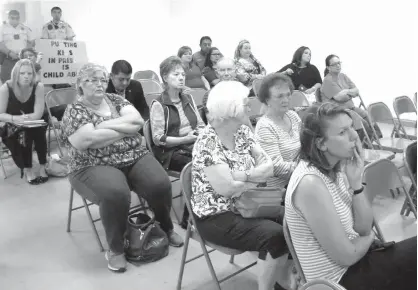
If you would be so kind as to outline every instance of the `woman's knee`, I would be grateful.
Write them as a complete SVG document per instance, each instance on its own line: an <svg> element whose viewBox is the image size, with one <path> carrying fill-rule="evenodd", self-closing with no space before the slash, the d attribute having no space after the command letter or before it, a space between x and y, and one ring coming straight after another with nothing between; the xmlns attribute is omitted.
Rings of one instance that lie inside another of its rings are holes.
<svg viewBox="0 0 418 290"><path fill-rule="evenodd" d="M162 199L168 198L172 199L172 187L170 179L166 176L160 178L162 179L150 179L148 183L144 189L151 194L154 198L159 199L164 198Z"/></svg>

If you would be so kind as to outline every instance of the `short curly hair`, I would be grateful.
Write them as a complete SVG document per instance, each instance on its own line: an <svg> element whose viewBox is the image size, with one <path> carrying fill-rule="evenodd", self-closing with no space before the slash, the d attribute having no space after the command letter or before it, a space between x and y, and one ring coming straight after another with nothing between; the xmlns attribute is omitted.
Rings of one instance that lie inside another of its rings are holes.
<svg viewBox="0 0 418 290"><path fill-rule="evenodd" d="M294 87L292 80L286 75L285 75L281 73L271 73L264 77L258 93L258 97L261 103L267 104L267 101L270 97L270 90L273 86L278 85L282 83L285 83L289 88L291 93L293 93Z"/></svg>

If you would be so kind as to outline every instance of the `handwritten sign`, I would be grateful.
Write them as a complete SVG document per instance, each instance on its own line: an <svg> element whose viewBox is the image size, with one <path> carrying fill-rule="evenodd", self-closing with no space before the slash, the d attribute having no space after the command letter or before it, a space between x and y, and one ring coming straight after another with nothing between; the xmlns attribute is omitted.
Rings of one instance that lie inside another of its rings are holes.
<svg viewBox="0 0 418 290"><path fill-rule="evenodd" d="M36 50L43 53L43 58L40 63L41 67L41 82L45 84L52 84L75 83L77 72L80 67L88 61L86 50L86 46L84 42L76 41L70 41L54 39L36 39Z"/></svg>

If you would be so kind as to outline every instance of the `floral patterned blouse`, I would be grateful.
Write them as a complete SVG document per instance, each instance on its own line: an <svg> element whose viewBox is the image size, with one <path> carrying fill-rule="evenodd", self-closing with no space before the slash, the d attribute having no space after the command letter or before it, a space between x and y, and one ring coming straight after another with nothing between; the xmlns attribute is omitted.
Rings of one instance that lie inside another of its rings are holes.
<svg viewBox="0 0 418 290"><path fill-rule="evenodd" d="M241 58L236 61L237 73L239 75L245 76L245 82L243 82L244 85L250 88L251 88L253 82L252 77L255 75L261 75L265 76L266 75L266 71L265 69L257 59L253 58L251 62L243 58Z"/></svg>
<svg viewBox="0 0 418 290"><path fill-rule="evenodd" d="M69 150L70 161L69 165L70 173L77 171L86 167L103 165L107 166L111 166L119 168L125 167L133 164L148 152L144 146L141 146L142 139L139 133L135 136L125 137L117 141L110 145L96 149L89 149L82 151L77 149L68 141L68 137L75 133L79 128L87 124L92 124L95 126L106 120L113 119L120 117L120 112L122 108L131 104L130 102L118 95L114 94L106 94L105 100L108 104L111 110L111 116L104 117L86 106L82 103L77 101L72 104L68 105L63 117L62 122L63 139Z"/></svg>
<svg viewBox="0 0 418 290"><path fill-rule="evenodd" d="M255 164L254 158L252 157L251 152L256 143L254 136L251 130L248 126L242 125L234 135L235 139L235 150L228 150L221 142L214 129L211 125L207 125L201 132L196 141L193 148L192 171L192 193L191 201L193 212L200 218L217 214L231 210L231 206L235 202L235 198L228 198L218 194L215 191L208 181L204 171L204 168L219 164L227 164L232 172L250 170Z"/></svg>

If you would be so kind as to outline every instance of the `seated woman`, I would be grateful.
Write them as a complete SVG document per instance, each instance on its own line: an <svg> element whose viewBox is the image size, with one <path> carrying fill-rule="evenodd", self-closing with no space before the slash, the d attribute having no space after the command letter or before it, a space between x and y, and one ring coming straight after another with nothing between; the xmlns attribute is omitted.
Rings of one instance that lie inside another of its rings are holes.
<svg viewBox="0 0 418 290"><path fill-rule="evenodd" d="M301 121L297 113L289 109L289 100L293 91L293 85L290 78L282 74L275 73L267 75L263 80L258 96L261 102L267 105L267 111L263 117L257 122L255 132L257 140L263 149L273 161L274 169L274 176L267 181L267 185L273 187L286 187L292 173L296 166L295 159L299 152L300 148L300 139L299 137L301 125Z"/></svg>
<svg viewBox="0 0 418 290"><path fill-rule="evenodd" d="M209 83L211 88L217 84L220 80L220 79L216 72L217 68L217 64L220 59L222 55L219 50L215 47L211 47L213 48L210 48L206 56L205 62L204 64L204 68L202 72L203 75Z"/></svg>
<svg viewBox="0 0 418 290"><path fill-rule="evenodd" d="M339 283L347 289L365 290L374 289L416 289L417 255L416 237L400 242L382 252L371 251L371 246L375 240L373 229L373 211L366 195L367 185L362 185L362 174L364 170L364 153L358 135L352 126L353 122L345 108L329 103L325 103L319 107L315 106L309 108L302 127L300 160L290 179L285 200L285 215L295 250L307 280L310 281L318 278L329 279Z"/></svg>
<svg viewBox="0 0 418 290"><path fill-rule="evenodd" d="M199 132L205 125L200 115L191 95L184 92L186 74L183 68L181 59L175 56L173 56L164 60L160 65L160 73L165 89L161 96L151 103L150 115L153 143L153 151L156 157L166 170L172 170L180 172L186 164L192 161L192 148ZM188 213L185 206L183 217L182 227L187 227Z"/></svg>
<svg viewBox="0 0 418 290"><path fill-rule="evenodd" d="M238 45L235 51L235 57L237 68L237 75L240 76L239 80L243 79L242 83L249 88L251 88L250 95L253 96L255 95L252 89L252 84L255 79L262 79L266 74L266 70L261 64L254 56L251 51L251 46L248 40L242 40Z"/></svg>
<svg viewBox="0 0 418 290"><path fill-rule="evenodd" d="M209 89L210 87L204 76L202 76L202 73L199 67L192 60L192 52L191 48L187 46L182 46L178 51L177 56L181 59L184 69L186 77L185 82L185 86L189 89L197 88L204 89Z"/></svg>
<svg viewBox="0 0 418 290"><path fill-rule="evenodd" d="M27 128L20 128L14 125L26 121L40 120L44 111L44 89L43 84L35 81L36 75L34 64L29 59L21 59L15 65L12 71L11 79L0 87L0 122L7 122L6 126L1 131L3 131L2 138L3 142L10 151L15 164L21 169L21 176L26 175L27 182L32 185L36 185L48 181L48 176L45 169L47 151L46 130L46 126ZM38 177L32 167L32 160L33 144L37 153L40 166Z"/></svg>
<svg viewBox="0 0 418 290"><path fill-rule="evenodd" d="M208 118L209 123L198 137L193 150L192 173L192 188L193 194L191 200L193 212L197 220L197 226L202 237L206 240L221 246L246 251L260 251L258 263L262 269L258 278L258 289L271 290L278 274L282 286L288 289L290 269L285 267L288 257L288 252L281 225L274 221L265 219L247 219L233 212L235 200L246 190L257 187L258 183L264 182L273 175L273 165L271 160L256 141L252 132L247 125L249 109L247 104L249 89L237 81L221 82L212 89L207 102Z"/></svg>
<svg viewBox="0 0 418 290"><path fill-rule="evenodd" d="M104 67L89 63L82 66L78 74L76 84L79 95L77 101L67 107L63 117L62 126L65 140L69 148L70 164L69 181L77 193L94 203L99 205L100 214L109 247L106 257L108 261L108 267L111 271L122 272L126 270L127 263L124 254L124 239L131 198L131 189L142 196L148 203L161 227L167 234L171 246L178 247L184 245L181 237L173 231L173 225L170 214L172 200L171 183L165 171L155 158L151 155L141 143L142 139L138 132L143 125L143 120L137 110L126 100L118 95L105 93L108 82L107 72Z"/></svg>
<svg viewBox="0 0 418 290"><path fill-rule="evenodd" d="M334 55L328 55L325 61L326 67L324 80L320 90L322 102L330 102L352 110L359 114L363 119L363 124L369 136L374 136L368 120L368 112L354 105L353 98L359 97L359 91L355 84L351 80L348 76L341 72L341 62L338 56ZM381 136L381 132L378 126L375 124L375 129L380 138ZM360 137L363 141L363 136Z"/></svg>
<svg viewBox="0 0 418 290"><path fill-rule="evenodd" d="M296 50L293 56L292 62L279 70L279 72L282 72L290 77L293 83L295 89L305 92L307 94L311 94L321 87L322 81L320 74L318 70L314 65L310 64L311 56L311 51L307 46L302 46Z"/></svg>

